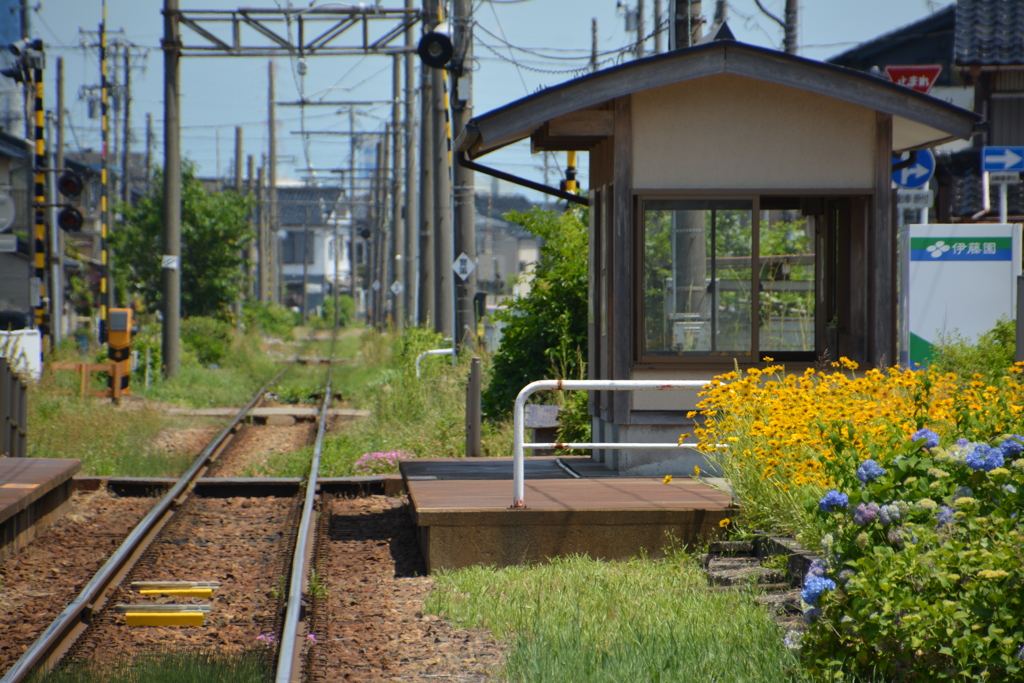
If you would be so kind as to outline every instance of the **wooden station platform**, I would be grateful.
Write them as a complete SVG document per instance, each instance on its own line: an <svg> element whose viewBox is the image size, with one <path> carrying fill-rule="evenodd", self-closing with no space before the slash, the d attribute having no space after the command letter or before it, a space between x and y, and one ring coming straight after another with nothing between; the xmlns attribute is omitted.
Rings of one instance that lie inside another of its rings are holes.
<svg viewBox="0 0 1024 683"><path fill-rule="evenodd" d="M30 543L47 528L66 514L73 491L72 477L81 467L81 460L38 458L0 458L0 561L13 556Z"/></svg>
<svg viewBox="0 0 1024 683"><path fill-rule="evenodd" d="M511 457L478 459L420 459L399 464L410 499L419 542L429 570L452 569L479 564L502 566L544 561L557 556L583 554L602 559L625 559L643 552L652 557L662 556L664 548L673 543L692 543L719 532L719 523L737 512L729 494L693 479L676 479L667 485L662 479L613 477L573 478L552 462L555 458L526 458L525 509L512 509ZM480 478L473 475L504 468L509 473L502 478Z"/></svg>

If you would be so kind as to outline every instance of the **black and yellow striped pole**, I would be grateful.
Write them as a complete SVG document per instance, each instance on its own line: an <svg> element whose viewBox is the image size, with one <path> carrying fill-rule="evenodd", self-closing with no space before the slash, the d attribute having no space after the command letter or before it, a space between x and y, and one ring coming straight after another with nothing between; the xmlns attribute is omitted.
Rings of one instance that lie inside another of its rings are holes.
<svg viewBox="0 0 1024 683"><path fill-rule="evenodd" d="M32 67L34 147L34 275L38 289L39 300L34 311L35 324L42 334L48 334L49 318L47 314L46 265L49 255L47 251L46 200L46 158L44 108L43 100L44 92L42 54ZM42 52L41 41L36 44L38 51Z"/></svg>
<svg viewBox="0 0 1024 683"><path fill-rule="evenodd" d="M100 94L101 134L101 182L100 217L100 276L98 305L99 313L98 342L104 345L107 341L108 259L107 251L109 186L108 171L108 96L106 51L107 45L105 28L106 22L106 2L102 3L102 20L99 27Z"/></svg>

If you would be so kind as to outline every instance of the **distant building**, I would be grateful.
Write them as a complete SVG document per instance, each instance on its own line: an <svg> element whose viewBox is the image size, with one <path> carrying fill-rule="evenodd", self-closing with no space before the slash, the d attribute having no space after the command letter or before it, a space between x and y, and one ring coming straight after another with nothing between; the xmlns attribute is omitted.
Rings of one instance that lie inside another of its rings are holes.
<svg viewBox="0 0 1024 683"><path fill-rule="evenodd" d="M338 202L342 192L338 186L310 187L278 187L277 194L280 244L279 249L281 274L284 287L284 305L291 307L305 305L306 310L311 311L322 305L324 298L338 291L344 292L351 286L350 267L350 223L347 214ZM340 251L336 254L335 234L340 244Z"/></svg>
<svg viewBox="0 0 1024 683"><path fill-rule="evenodd" d="M528 212L536 205L522 194L498 195L477 192L475 196L476 222L477 290L500 299L508 295L523 296L529 292L532 268L539 258L540 239L504 217L509 211Z"/></svg>

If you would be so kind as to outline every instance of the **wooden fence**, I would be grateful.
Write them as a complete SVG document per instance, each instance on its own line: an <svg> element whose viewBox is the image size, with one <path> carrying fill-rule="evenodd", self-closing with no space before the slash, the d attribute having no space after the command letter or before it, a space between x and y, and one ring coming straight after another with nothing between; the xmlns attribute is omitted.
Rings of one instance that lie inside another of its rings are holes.
<svg viewBox="0 0 1024 683"><path fill-rule="evenodd" d="M26 457L27 411L27 384L16 374L6 358L0 356L0 457Z"/></svg>

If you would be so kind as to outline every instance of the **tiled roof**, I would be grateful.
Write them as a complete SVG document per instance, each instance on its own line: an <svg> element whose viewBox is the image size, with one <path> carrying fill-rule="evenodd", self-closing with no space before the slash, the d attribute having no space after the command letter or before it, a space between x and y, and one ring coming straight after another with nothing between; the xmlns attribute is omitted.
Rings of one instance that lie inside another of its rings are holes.
<svg viewBox="0 0 1024 683"><path fill-rule="evenodd" d="M956 217L969 217L983 209L983 193L980 157L980 149L970 148L956 152L935 154L937 169L948 171L951 176L950 214ZM1024 215L1024 184L1018 183L1008 185L1008 215ZM995 211L998 206L998 191L994 185L990 189L991 210Z"/></svg>
<svg viewBox="0 0 1024 683"><path fill-rule="evenodd" d="M955 62L959 65L1000 66L1011 65L1024 65L1024 3L1019 0L957 0L955 39Z"/></svg>
<svg viewBox="0 0 1024 683"><path fill-rule="evenodd" d="M326 219L334 209L341 192L340 187L278 187L277 192L277 199L279 210L280 222L282 226L305 226L314 227L327 225Z"/></svg>

